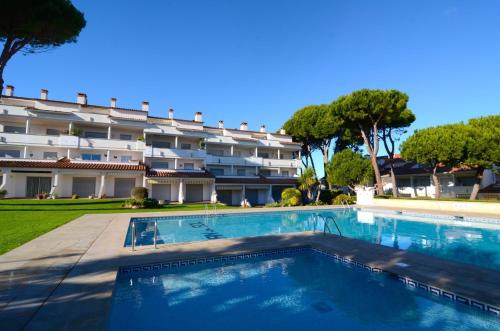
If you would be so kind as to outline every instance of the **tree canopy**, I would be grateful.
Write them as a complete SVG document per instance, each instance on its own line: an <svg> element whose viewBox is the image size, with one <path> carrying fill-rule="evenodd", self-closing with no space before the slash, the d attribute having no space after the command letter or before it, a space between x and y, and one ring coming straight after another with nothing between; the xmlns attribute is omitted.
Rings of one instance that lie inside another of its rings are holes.
<svg viewBox="0 0 500 331"><path fill-rule="evenodd" d="M352 137L362 137L366 149L369 154L377 185L377 194L383 194L383 188L382 181L377 161L377 157L379 150L379 141L380 131L392 128L399 128L409 125L414 119L414 115L407 107L409 97L405 93L395 90L364 89L353 92L349 95L340 97L335 103L334 112L337 116L343 120L343 128L350 131Z"/></svg>
<svg viewBox="0 0 500 331"><path fill-rule="evenodd" d="M400 148L402 157L408 160L412 160L418 163L433 169L433 180L436 191L435 195L438 199L440 196L440 184L437 175L438 165L453 167L460 164L463 159L467 134L465 128L465 124L451 124L417 130L406 140L402 144Z"/></svg>
<svg viewBox="0 0 500 331"><path fill-rule="evenodd" d="M0 89L3 89L3 72L6 65L13 55L19 52L32 53L65 44L75 42L81 30L85 27L86 23L83 13L76 9L69 0L0 0L0 39L4 44L2 52L0 55Z"/></svg>
<svg viewBox="0 0 500 331"><path fill-rule="evenodd" d="M368 184L372 177L371 161L362 156L359 152L355 152L349 149L345 149L333 155L329 165L330 176L327 178L331 185L346 186L354 190L354 186L361 184Z"/></svg>

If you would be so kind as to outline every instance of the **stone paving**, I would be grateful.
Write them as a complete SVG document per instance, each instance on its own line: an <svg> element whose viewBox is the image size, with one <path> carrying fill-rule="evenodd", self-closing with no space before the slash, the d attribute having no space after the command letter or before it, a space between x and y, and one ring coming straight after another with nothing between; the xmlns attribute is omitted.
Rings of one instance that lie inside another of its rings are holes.
<svg viewBox="0 0 500 331"><path fill-rule="evenodd" d="M0 330L105 330L117 270L121 266L147 264L172 260L193 258L210 255L230 255L281 247L312 246L353 259L367 265L378 268L494 305L500 306L500 272L457 263L441 259L352 239L309 232L248 238L225 239L183 244L163 245L155 250L149 247L142 247L134 252L123 246L130 217L164 216L175 213L142 213L138 214L120 214L86 215L38 238L0 257ZM289 208L226 210L219 212L232 213L289 210ZM201 212L176 212L177 215L205 214ZM408 265L404 268L401 263Z"/></svg>

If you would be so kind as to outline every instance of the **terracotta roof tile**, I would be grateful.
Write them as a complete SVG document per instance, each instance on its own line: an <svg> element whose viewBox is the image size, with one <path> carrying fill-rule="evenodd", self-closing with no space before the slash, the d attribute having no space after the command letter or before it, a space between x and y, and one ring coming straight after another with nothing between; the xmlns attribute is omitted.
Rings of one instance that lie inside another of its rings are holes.
<svg viewBox="0 0 500 331"><path fill-rule="evenodd" d="M0 160L0 167L15 168L39 168L62 169L77 169L100 170L111 170L134 171L145 171L146 168L144 164L140 163L136 164L124 163L91 162L78 162L72 161L66 158L55 161L39 161L17 160Z"/></svg>
<svg viewBox="0 0 500 331"><path fill-rule="evenodd" d="M274 184L279 185L277 184L288 185L297 185L297 179L293 178L278 178L266 177L260 176L262 177L252 177L248 178L240 177L217 177L215 182L218 184Z"/></svg>
<svg viewBox="0 0 500 331"><path fill-rule="evenodd" d="M161 170L156 170L150 169L146 172L146 177L160 177L183 178L215 178L212 174L208 172L184 171Z"/></svg>

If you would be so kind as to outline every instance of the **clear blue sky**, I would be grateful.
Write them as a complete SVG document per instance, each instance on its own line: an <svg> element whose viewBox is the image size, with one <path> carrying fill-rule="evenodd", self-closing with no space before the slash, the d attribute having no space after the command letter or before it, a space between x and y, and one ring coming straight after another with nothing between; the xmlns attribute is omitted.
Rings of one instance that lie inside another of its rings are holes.
<svg viewBox="0 0 500 331"><path fill-rule="evenodd" d="M296 110L306 105L330 102L338 96L360 88L395 88L410 94L410 107L416 114L417 120L411 129L462 120L476 116L500 113L500 0L473 1L397 0L310 1L276 0L216 0L88 1L73 1L86 15L87 26L80 35L78 43L64 46L41 54L14 57L5 71L5 82L16 86L16 95L38 96L40 88L49 88L50 98L75 100L77 91L87 93L91 104L108 104L111 96L117 97L119 106L139 108L142 100L150 101L152 115L165 116L168 108L174 107L177 117L191 119L195 111L202 111L207 125L215 125L219 119L224 119L227 127L237 127L241 121L247 121L253 130L264 123L274 132Z"/></svg>

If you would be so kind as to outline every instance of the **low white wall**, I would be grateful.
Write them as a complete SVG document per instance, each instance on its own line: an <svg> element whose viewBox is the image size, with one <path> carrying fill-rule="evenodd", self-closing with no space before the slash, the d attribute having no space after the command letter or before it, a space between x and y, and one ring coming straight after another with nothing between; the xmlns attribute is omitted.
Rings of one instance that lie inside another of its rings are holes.
<svg viewBox="0 0 500 331"><path fill-rule="evenodd" d="M363 206L385 207L399 209L423 209L440 211L453 212L455 211L460 212L471 212L475 213L498 214L500 217L500 203L490 202L447 201L420 200L400 199L373 199L373 204L370 205L366 204ZM363 204L358 201L359 206Z"/></svg>

